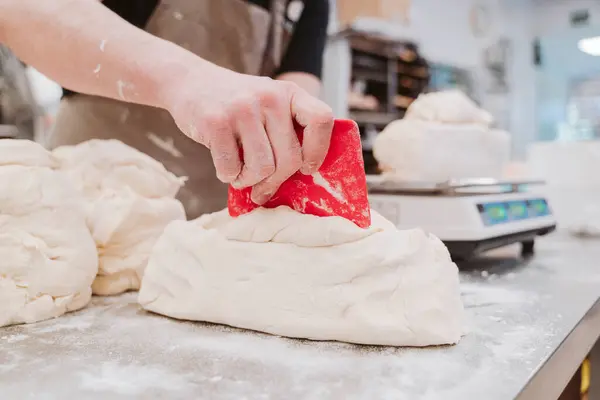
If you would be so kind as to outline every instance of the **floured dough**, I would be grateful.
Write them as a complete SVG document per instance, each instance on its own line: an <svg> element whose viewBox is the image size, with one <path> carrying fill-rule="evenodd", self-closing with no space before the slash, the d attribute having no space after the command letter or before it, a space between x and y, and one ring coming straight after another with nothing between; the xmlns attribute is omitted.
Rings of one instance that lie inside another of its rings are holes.
<svg viewBox="0 0 600 400"><path fill-rule="evenodd" d="M0 326L34 322L55 317L83 307L89 302L91 295L91 285L98 268L97 254L94 243L85 222L82 199L65 175L55 170L58 164L51 154L34 142L17 140L1 140L0 145L0 252Z"/></svg>
<svg viewBox="0 0 600 400"><path fill-rule="evenodd" d="M61 163L61 167L75 183L87 201L86 210L87 222L97 245L99 257L99 273L92 287L94 294L105 295L117 294L129 290L139 289L141 279L153 245L168 223L172 221L185 219L185 212L180 202L174 198L184 181L169 172L157 161L117 140L91 140L75 146L63 146L54 150L54 154Z"/></svg>
<svg viewBox="0 0 600 400"><path fill-rule="evenodd" d="M372 151L384 175L394 180L440 182L452 179L477 178L501 178L506 164L510 157L510 135L506 132L490 128L491 116L485 111L480 109L460 91L451 90L446 92L439 92L422 95L410 106L404 119L392 122L376 137Z"/></svg>
<svg viewBox="0 0 600 400"><path fill-rule="evenodd" d="M411 104L406 113L404 119L409 120L429 121L447 124L474 124L486 126L490 126L494 121L492 115L481 108L460 90L454 89L419 95L417 99Z"/></svg>
<svg viewBox="0 0 600 400"><path fill-rule="evenodd" d="M234 219L224 210L189 222L175 221L168 226L154 248L140 289L139 302L148 310L180 319L214 322L283 336L379 345L418 346L457 343L463 332L463 309L459 293L458 272L442 242L420 230L399 231L388 221L372 210L372 228L362 229L341 217L319 217L297 213L285 206L274 209L259 209Z"/></svg>

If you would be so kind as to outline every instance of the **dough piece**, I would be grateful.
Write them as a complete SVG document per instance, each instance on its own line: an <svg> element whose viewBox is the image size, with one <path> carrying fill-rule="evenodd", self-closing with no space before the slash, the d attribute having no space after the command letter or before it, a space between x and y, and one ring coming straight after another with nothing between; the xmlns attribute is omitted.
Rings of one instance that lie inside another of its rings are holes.
<svg viewBox="0 0 600 400"><path fill-rule="evenodd" d="M463 331L463 310L459 290L458 272L442 242L420 230L399 231L388 221L372 210L372 227L363 229L340 217L321 217L299 214L286 206L273 209L259 209L234 219L224 210L189 222L175 221L168 226L154 248L140 289L139 301L145 309L179 319L214 322L278 335L319 340L332 340L364 344L406 346L421 346L458 343Z"/></svg>
<svg viewBox="0 0 600 400"><path fill-rule="evenodd" d="M94 243L85 222L82 199L66 176L52 169L58 164L51 154L34 142L22 140L1 140L0 145L0 180L2 184L0 191L0 326L35 322L59 316L67 312L82 308L89 302L91 295L91 285L98 268L98 260Z"/></svg>
<svg viewBox="0 0 600 400"><path fill-rule="evenodd" d="M482 125L488 127L494 122L492 115L486 111L480 108L467 96L462 91L455 89L444 91L422 94L414 101L408 109L404 118L407 120L430 121L448 124L473 124Z"/></svg>
<svg viewBox="0 0 600 400"><path fill-rule="evenodd" d="M458 89L421 95L409 108L404 119L392 122L376 137L372 151L384 175L393 180L439 182L455 179L474 178L501 178L506 164L510 158L510 135L506 132L489 128L493 120L491 115L480 108Z"/></svg>
<svg viewBox="0 0 600 400"><path fill-rule="evenodd" d="M92 287L94 295L110 295L138 289L152 247L168 223L174 220L185 220L185 212L181 203L173 197L185 181L167 171L161 163L131 147L117 140L91 140L75 146L64 146L56 149L54 153L61 163L61 167L76 184L85 197L87 222L98 249L99 261L98 275Z"/></svg>
<svg viewBox="0 0 600 400"><path fill-rule="evenodd" d="M109 192L133 192L145 198L157 198L174 197L183 185L186 178L179 178L168 171L161 163L149 156L117 140L101 140L95 139L73 146L63 146L54 150L53 154L60 162L62 167L77 184L86 197L91 198L99 197Z"/></svg>
<svg viewBox="0 0 600 400"><path fill-rule="evenodd" d="M433 182L442 182L452 179L475 178L501 178L505 167L510 158L510 137L507 132L489 129L480 125L454 125L431 122L407 120L399 120L391 123L375 138L373 149L373 153L385 175L391 179Z"/></svg>

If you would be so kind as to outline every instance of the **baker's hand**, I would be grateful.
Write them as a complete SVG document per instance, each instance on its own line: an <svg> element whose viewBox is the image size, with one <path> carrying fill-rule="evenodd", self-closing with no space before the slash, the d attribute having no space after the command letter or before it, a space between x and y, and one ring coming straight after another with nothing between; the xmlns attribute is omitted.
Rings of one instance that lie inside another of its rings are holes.
<svg viewBox="0 0 600 400"><path fill-rule="evenodd" d="M269 78L244 75L225 70L210 79L185 80L180 87L174 89L168 107L178 126L186 135L210 149L219 179L238 188L253 186L252 199L256 204L264 204L277 190L282 183L298 170L305 174L312 174L319 169L327 153L333 125L332 111L328 106L293 83L273 80ZM293 120L304 127L303 146L299 143L294 128ZM239 147L243 148L243 159L240 158Z"/></svg>

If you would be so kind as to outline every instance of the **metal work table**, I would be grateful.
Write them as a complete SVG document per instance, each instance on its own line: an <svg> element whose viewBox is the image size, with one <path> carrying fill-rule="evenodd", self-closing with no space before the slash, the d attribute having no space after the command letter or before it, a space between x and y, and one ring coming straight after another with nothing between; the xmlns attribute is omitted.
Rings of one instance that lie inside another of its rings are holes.
<svg viewBox="0 0 600 400"><path fill-rule="evenodd" d="M600 334L600 247L599 241L574 240L560 232L538 241L537 256L526 264L504 256L480 261L462 274L462 291L469 318L469 332L457 346L410 349L357 346L339 343L321 343L288 339L207 324L180 322L143 312L135 303L135 294L95 299L87 309L47 322L0 329L0 391L2 399L161 399L413 399L552 399L558 396Z"/></svg>

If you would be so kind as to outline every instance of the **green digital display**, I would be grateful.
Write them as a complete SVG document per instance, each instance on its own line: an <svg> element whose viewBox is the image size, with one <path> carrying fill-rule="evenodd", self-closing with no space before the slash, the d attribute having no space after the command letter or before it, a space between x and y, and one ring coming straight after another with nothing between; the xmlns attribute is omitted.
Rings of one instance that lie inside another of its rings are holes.
<svg viewBox="0 0 600 400"><path fill-rule="evenodd" d="M534 212L538 215L546 215L548 212L548 207L546 202L542 200L533 200L529 202Z"/></svg>
<svg viewBox="0 0 600 400"><path fill-rule="evenodd" d="M545 199L534 199L532 200L519 200L478 204L478 209L485 225L489 226L509 222L549 215L551 214L548 204Z"/></svg>
<svg viewBox="0 0 600 400"><path fill-rule="evenodd" d="M502 206L493 206L488 209L488 213L492 219L503 219L507 216L506 209Z"/></svg>
<svg viewBox="0 0 600 400"><path fill-rule="evenodd" d="M504 222L508 220L508 213L505 204L501 203L489 203L483 205L483 217L486 225L492 225Z"/></svg>
<svg viewBox="0 0 600 400"><path fill-rule="evenodd" d="M514 202L509 204L511 217L519 219L526 218L528 215L528 210L527 206L525 202Z"/></svg>

